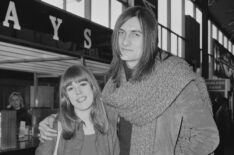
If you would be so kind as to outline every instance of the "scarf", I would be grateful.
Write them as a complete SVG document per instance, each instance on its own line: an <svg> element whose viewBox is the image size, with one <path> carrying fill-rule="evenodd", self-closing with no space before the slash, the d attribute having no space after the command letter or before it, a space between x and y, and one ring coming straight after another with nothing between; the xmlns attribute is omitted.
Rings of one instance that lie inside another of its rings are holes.
<svg viewBox="0 0 234 155"><path fill-rule="evenodd" d="M133 127L132 128L131 144L130 153L132 155L153 154L156 134L157 117L163 114L164 111L173 103L180 93L186 86L189 83L196 78L196 74L192 70L190 66L183 60L177 57L172 56L163 61L157 61L153 70L150 74L146 76L143 80L139 81L126 81L126 78L124 78L124 72L121 76L121 80L120 87L116 88L114 83L112 79L108 81L103 91L103 101L117 112L121 116L132 123Z"/></svg>

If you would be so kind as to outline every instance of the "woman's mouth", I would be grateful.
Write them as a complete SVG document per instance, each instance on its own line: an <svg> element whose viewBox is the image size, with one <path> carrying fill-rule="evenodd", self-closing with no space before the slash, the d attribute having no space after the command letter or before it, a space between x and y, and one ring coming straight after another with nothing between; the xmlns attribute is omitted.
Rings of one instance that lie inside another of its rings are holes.
<svg viewBox="0 0 234 155"><path fill-rule="evenodd" d="M76 100L78 103L81 103L85 101L87 97L85 96L83 96L79 98Z"/></svg>

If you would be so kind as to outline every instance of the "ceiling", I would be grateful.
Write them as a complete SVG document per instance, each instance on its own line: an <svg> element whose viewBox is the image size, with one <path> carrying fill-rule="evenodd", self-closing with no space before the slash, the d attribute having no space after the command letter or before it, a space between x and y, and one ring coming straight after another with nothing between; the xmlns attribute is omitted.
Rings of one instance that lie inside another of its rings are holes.
<svg viewBox="0 0 234 155"><path fill-rule="evenodd" d="M109 66L109 64L97 62L98 61L86 60L75 57L65 55L61 54L58 54L48 51L41 50L22 46L3 42L0 42L0 69L13 70L33 73L37 73L38 78L39 77L55 77L59 76L70 66L76 64L84 64L95 74L102 74L108 70Z"/></svg>
<svg viewBox="0 0 234 155"><path fill-rule="evenodd" d="M234 42L234 0L208 0L208 8L210 13L216 21L217 23L221 28L223 30L227 33L228 37L228 40L231 40L233 44Z"/></svg>

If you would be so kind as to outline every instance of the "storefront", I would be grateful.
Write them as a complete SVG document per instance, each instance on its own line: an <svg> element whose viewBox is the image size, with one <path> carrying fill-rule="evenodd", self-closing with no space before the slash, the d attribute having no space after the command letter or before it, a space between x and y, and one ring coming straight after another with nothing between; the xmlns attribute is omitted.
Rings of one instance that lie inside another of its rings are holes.
<svg viewBox="0 0 234 155"><path fill-rule="evenodd" d="M210 93L212 101L216 100L215 99L215 98L222 97L226 98L228 101L228 107L231 123L229 124L233 124L234 120L234 70L234 57L225 47L220 44L217 40L213 39L212 44L213 48L212 49L214 54L211 65L211 71L213 72L212 74L216 77L212 79L208 79L207 82L208 89ZM213 102L214 104L217 102Z"/></svg>

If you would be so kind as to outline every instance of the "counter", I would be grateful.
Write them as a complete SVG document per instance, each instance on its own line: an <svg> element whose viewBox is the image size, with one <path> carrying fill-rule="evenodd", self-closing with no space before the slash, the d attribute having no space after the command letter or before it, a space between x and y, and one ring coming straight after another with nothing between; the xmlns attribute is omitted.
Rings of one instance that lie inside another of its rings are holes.
<svg viewBox="0 0 234 155"><path fill-rule="evenodd" d="M28 155L33 155L35 154L35 150L37 146L39 143L39 141L37 137L28 137L23 140L22 139L17 141L17 146L13 148L0 148L0 155L15 155L24 154L24 153Z"/></svg>

